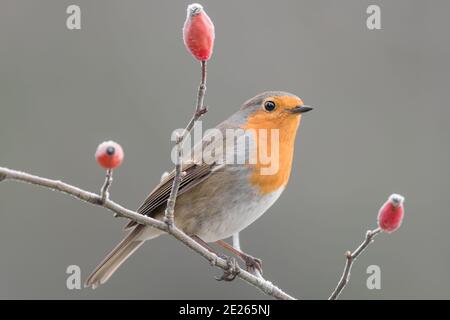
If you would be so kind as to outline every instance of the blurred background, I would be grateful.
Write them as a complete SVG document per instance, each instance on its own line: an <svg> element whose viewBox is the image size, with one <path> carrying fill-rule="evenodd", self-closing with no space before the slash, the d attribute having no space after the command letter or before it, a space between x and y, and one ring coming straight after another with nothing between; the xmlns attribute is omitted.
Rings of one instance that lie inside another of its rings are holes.
<svg viewBox="0 0 450 320"><path fill-rule="evenodd" d="M393 191L406 196L406 217L402 228L393 234L382 234L354 266L351 281L340 297L350 299L450 298L450 258L448 232L450 221L450 133L449 84L450 80L449 1L362 0L279 1L216 1L202 2L216 26L215 52L209 64L207 104L211 107L202 127L211 127L234 112L247 99L260 92L273 89L293 92L316 109L304 117L296 146L295 163L288 188L277 202L266 214L241 234L242 249L263 260L265 276L294 296L306 299L327 299L343 271L345 251L359 245L367 229L376 227L377 209ZM93 158L98 143L111 138L122 144L126 154L124 164L115 174L111 198L127 207L135 210L160 178L163 171L173 168L169 156L172 146L170 138L173 129L183 127L193 113L200 68L184 48L181 31L189 1L87 1L3 0L0 5L0 165L62 180L96 192L103 182L104 174ZM144 246L100 289L67 290L67 265L79 265L83 280L122 236L123 219L113 219L109 213L61 194L14 182L0 183L0 298L77 299L123 298L146 299L266 299L265 295L240 280L225 284L212 279L221 271L210 267L207 262L170 237L163 236ZM381 6L381 30L366 29L366 8L373 3ZM66 9L71 3L81 6L81 30L66 29ZM377 264L381 269L381 290L368 290L366 267Z"/></svg>

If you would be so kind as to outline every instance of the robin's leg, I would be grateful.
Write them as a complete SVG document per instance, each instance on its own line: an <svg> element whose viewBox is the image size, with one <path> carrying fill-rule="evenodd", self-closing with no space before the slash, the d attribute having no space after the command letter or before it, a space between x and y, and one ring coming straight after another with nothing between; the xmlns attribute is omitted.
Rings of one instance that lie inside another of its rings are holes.
<svg viewBox="0 0 450 320"><path fill-rule="evenodd" d="M237 275L237 265L236 261L232 258L221 253L216 252L216 251L209 246L206 242L196 235L192 235L191 238L193 239L202 246L209 251L215 254L219 257L227 261L229 268L228 270L224 271L223 275L220 277L215 277L216 280L220 281L224 280L225 281L231 281L235 279Z"/></svg>
<svg viewBox="0 0 450 320"><path fill-rule="evenodd" d="M217 244L234 254L240 258L245 262L247 271L250 271L251 269L258 270L262 275L262 260L254 257L238 250L231 245L226 242L222 240L218 240L220 241L216 241Z"/></svg>
<svg viewBox="0 0 450 320"><path fill-rule="evenodd" d="M209 251L215 254L219 257L226 260L230 258L229 257L223 254L216 251L212 248L210 247L208 243L207 243L199 237L196 235L192 235L191 238L193 239L199 244Z"/></svg>

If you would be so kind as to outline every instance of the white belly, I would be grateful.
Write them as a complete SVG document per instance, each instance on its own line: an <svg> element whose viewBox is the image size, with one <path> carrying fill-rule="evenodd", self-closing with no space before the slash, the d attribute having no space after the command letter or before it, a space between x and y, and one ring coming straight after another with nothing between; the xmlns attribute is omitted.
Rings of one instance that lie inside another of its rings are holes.
<svg viewBox="0 0 450 320"><path fill-rule="evenodd" d="M230 205L230 208L227 208L219 214L217 214L212 218L197 231L197 235L205 241L208 242L213 242L230 237L235 233L240 232L260 217L263 213L269 209L282 193L283 188L280 189L267 195L259 196L259 200L249 199L246 201L239 201L239 204Z"/></svg>
<svg viewBox="0 0 450 320"><path fill-rule="evenodd" d="M284 188L282 187L275 191L268 194L262 194L255 188L250 187L248 182L249 176L249 171L238 168L231 168L223 172L217 173L212 175L204 182L178 197L175 209L175 224L186 233L189 235L196 235L207 242L213 242L231 237L234 234L243 230L261 216L280 196ZM147 232L141 237L144 239L154 237L154 233ZM164 211L162 209L155 218L162 219Z"/></svg>

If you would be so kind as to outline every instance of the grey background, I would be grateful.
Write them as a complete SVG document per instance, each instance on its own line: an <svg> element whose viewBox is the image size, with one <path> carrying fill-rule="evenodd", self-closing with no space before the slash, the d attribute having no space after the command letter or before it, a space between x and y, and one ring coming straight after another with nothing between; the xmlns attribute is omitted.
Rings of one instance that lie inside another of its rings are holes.
<svg viewBox="0 0 450 320"><path fill-rule="evenodd" d="M215 53L209 65L207 104L211 107L203 125L210 128L235 111L242 102L260 92L274 88L296 93L316 109L304 117L296 145L295 164L288 188L274 207L242 234L243 249L264 260L265 276L298 298L327 298L343 270L344 252L361 243L365 230L376 226L376 211L390 193L397 192L406 195L406 218L401 229L392 235L381 235L355 266L351 281L341 298L373 299L420 298L450 298L449 208L450 202L449 96L449 1L322 1L203 1L216 26ZM172 130L183 126L192 113L200 68L183 47L181 32L187 1L3 1L0 5L0 165L63 180L94 191L100 188L104 176L92 157L98 142L111 138L123 144L127 156L112 187L113 199L130 208L135 209L158 181L162 172L173 167L168 157L172 146L169 138ZM131 298L144 299L189 298L267 298L245 282L219 283L212 278L220 272L170 237L161 237L144 246L107 284L96 290L66 290L66 266L73 264L81 266L83 279L123 235L121 229L124 222L103 211L60 194L17 183L0 183L0 298ZM66 7L74 2L82 7L82 31L66 30ZM365 27L367 5L380 4L382 11L382 31L370 31ZM381 266L381 290L366 289L366 267L373 264Z"/></svg>

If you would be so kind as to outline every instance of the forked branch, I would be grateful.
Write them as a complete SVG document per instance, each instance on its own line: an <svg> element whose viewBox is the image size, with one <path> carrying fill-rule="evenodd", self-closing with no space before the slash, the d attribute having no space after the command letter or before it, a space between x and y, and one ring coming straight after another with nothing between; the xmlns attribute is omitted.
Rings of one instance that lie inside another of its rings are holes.
<svg viewBox="0 0 450 320"><path fill-rule="evenodd" d="M52 190L61 192L88 203L106 208L117 216L130 219L142 224L156 228L169 234L196 252L209 261L212 266L216 266L224 271L228 270L229 264L226 260L209 251L202 246L174 225L170 227L163 221L157 220L128 209L107 198L103 201L102 195L90 192L64 182L41 177L18 171L0 167L0 181L14 180L44 187ZM266 294L277 299L288 300L296 299L277 287L269 281L255 276L241 268L238 267L237 277L254 286Z"/></svg>

